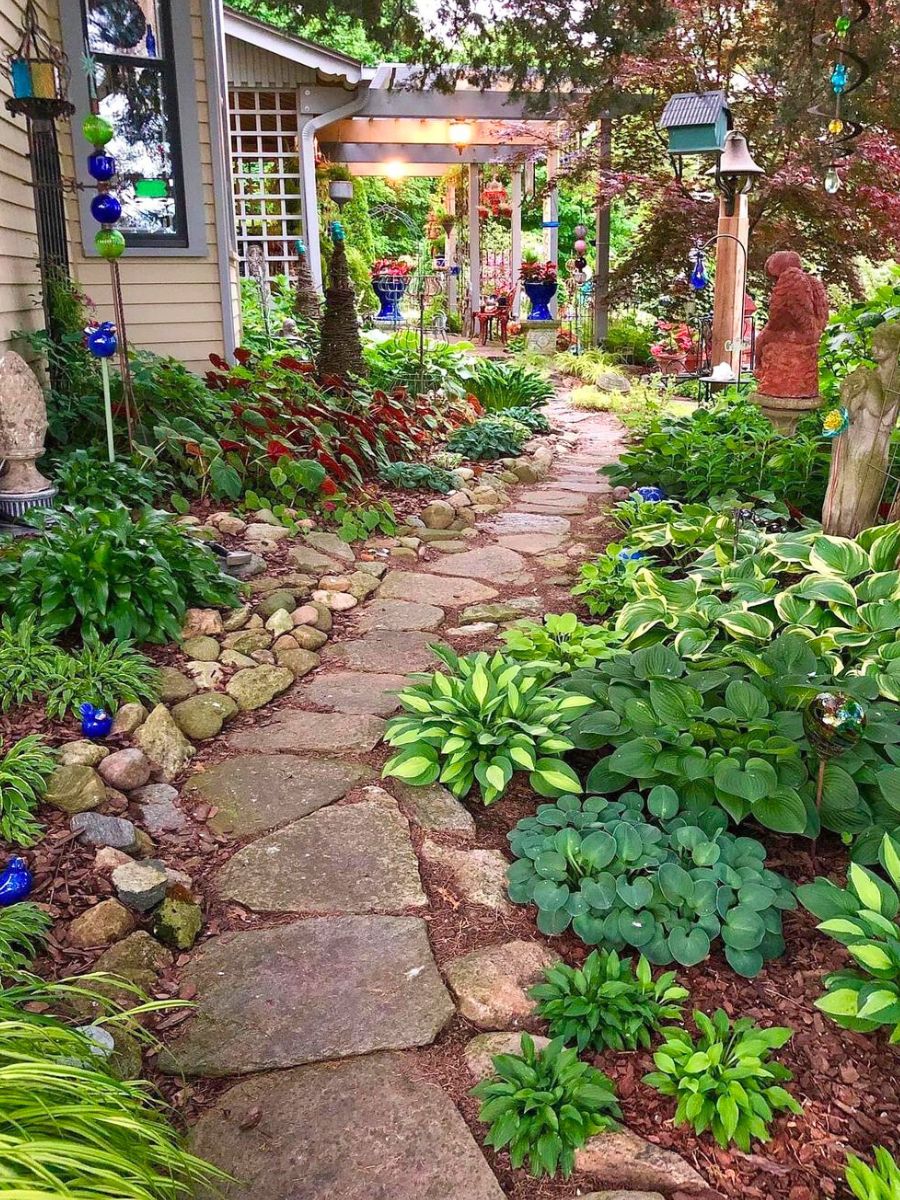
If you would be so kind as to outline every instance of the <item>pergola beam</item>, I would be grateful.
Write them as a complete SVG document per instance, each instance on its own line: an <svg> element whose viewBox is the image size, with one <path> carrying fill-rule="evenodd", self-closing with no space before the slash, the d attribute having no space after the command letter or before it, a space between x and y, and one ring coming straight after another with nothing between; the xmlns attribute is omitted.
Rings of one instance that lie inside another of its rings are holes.
<svg viewBox="0 0 900 1200"><path fill-rule="evenodd" d="M530 107L524 97L514 98L506 91L482 91L463 89L450 93L411 89L380 89L370 87L357 93L365 100L359 111L361 117L384 118L499 120L515 122L534 121L544 122L563 119L566 105L557 105L546 111L537 111ZM304 116L325 113L335 106L335 88L302 85L299 90L301 110Z"/></svg>
<svg viewBox="0 0 900 1200"><path fill-rule="evenodd" d="M379 144L404 143L410 145L450 145L449 121L445 119L381 118L364 118L341 120L325 127L320 134L320 141L353 144ZM473 121L471 128L470 146L523 145L528 146L549 145L554 142L558 123L553 121L530 121L526 124L491 121Z"/></svg>
<svg viewBox="0 0 900 1200"><path fill-rule="evenodd" d="M462 163L491 164L518 164L529 156L529 151L543 149L538 145L516 145L472 146L464 149L461 154L452 146L442 145L391 143L350 143L329 141L320 143L321 150L331 162L351 164L379 163L383 165L391 163L406 163L456 165Z"/></svg>

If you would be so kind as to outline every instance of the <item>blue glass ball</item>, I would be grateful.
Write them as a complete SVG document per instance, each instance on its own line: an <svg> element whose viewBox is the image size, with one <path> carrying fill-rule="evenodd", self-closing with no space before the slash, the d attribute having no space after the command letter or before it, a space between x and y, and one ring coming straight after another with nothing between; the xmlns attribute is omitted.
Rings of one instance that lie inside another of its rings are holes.
<svg viewBox="0 0 900 1200"><path fill-rule="evenodd" d="M92 199L90 207L91 214L95 220L102 224L113 224L119 220L122 210L119 200L109 192L100 192Z"/></svg>
<svg viewBox="0 0 900 1200"><path fill-rule="evenodd" d="M116 163L113 156L99 152L90 154L87 161L88 173L96 180L102 182L110 180L116 174Z"/></svg>
<svg viewBox="0 0 900 1200"><path fill-rule="evenodd" d="M104 710L89 703L83 703L80 709L82 717L81 726L82 733L87 737L93 739L105 737L110 733L114 718Z"/></svg>
<svg viewBox="0 0 900 1200"><path fill-rule="evenodd" d="M5 907L24 900L29 894L33 885L33 876L25 860L20 857L13 857L8 862L5 868L0 873L0 905Z"/></svg>
<svg viewBox="0 0 900 1200"><path fill-rule="evenodd" d="M110 322L104 322L98 327L87 332L86 345L91 354L98 358L110 358L117 352L117 340L115 328Z"/></svg>
<svg viewBox="0 0 900 1200"><path fill-rule="evenodd" d="M642 486L634 489L633 495L647 502L659 502L663 501L667 498L667 494L663 488L656 486Z"/></svg>
<svg viewBox="0 0 900 1200"><path fill-rule="evenodd" d="M628 548L623 548L618 552L617 557L618 561L623 564L629 561L634 561L642 559L646 557L646 552L639 550L632 550Z"/></svg>

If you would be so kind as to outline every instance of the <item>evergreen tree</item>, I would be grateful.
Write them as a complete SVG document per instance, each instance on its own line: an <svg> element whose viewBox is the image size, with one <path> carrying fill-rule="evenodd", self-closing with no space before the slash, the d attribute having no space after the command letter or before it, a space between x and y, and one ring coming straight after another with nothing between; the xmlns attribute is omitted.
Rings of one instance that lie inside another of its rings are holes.
<svg viewBox="0 0 900 1200"><path fill-rule="evenodd" d="M351 282L344 243L344 230L339 222L333 222L331 228L333 247L325 296L325 306L320 328L320 345L318 368L320 375L334 375L347 380L352 376L364 376L367 370L362 351L353 287Z"/></svg>

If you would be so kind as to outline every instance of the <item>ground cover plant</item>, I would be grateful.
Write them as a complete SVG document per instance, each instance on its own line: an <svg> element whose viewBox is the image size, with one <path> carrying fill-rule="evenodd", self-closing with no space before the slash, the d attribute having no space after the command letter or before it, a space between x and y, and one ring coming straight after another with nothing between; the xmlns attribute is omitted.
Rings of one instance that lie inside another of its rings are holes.
<svg viewBox="0 0 900 1200"><path fill-rule="evenodd" d="M619 542L610 542L593 561L582 563L579 569L577 584L572 588L572 595L579 598L592 615L601 616L620 608L634 597L636 577L651 557L646 551L635 551Z"/></svg>
<svg viewBox="0 0 900 1200"><path fill-rule="evenodd" d="M699 1035L695 1040L685 1028L666 1029L666 1040L654 1054L655 1070L643 1079L662 1094L677 1098L674 1124L690 1123L698 1134L710 1130L721 1147L735 1143L744 1153L750 1153L751 1141L769 1141L771 1121L780 1110L801 1114L800 1104L781 1084L792 1080L792 1073L781 1064L770 1059L771 1052L784 1046L793 1034L789 1028L778 1027L763 1029L746 1017L731 1022L725 1012L719 1008L711 1019L701 1012L693 1013Z"/></svg>
<svg viewBox="0 0 900 1200"><path fill-rule="evenodd" d="M574 1152L595 1134L615 1127L621 1114L612 1081L602 1072L579 1059L576 1050L557 1038L539 1052L529 1034L522 1034L520 1055L508 1054L493 1056L494 1076L477 1084L471 1092L482 1101L478 1118L490 1126L484 1143L498 1149L508 1148L513 1167L526 1165L530 1174L538 1178L545 1174L570 1176L574 1167Z"/></svg>
<svg viewBox="0 0 900 1200"><path fill-rule="evenodd" d="M524 427L516 423L506 423L489 417L485 417L459 429L451 435L447 442L448 449L452 452L462 454L465 458L475 460L492 460L500 458L516 456L529 435L529 431Z"/></svg>
<svg viewBox="0 0 900 1200"><path fill-rule="evenodd" d="M616 949L635 948L653 964L693 966L709 956L713 942L721 938L728 963L741 975L754 976L766 961L784 952L781 913L796 906L789 882L765 867L766 849L754 839L726 833L727 817L713 808L698 813L682 806L673 787L654 787L646 799L631 791L612 802L601 796L562 796L555 805L540 805L534 817L522 818L507 837L516 860L508 869L508 890L512 902L538 906L537 927L550 936L570 928L584 943Z"/></svg>
<svg viewBox="0 0 900 1200"><path fill-rule="evenodd" d="M530 434L548 434L552 430L548 419L539 409L513 405L503 408L503 416L518 423L526 428Z"/></svg>
<svg viewBox="0 0 900 1200"><path fill-rule="evenodd" d="M379 469L379 477L382 481L406 490L425 490L446 494L458 489L460 485L460 478L452 472L428 463L395 462L386 464Z"/></svg>
<svg viewBox="0 0 900 1200"><path fill-rule="evenodd" d="M545 671L549 675L563 674L578 668L593 667L599 659L611 656L618 641L616 633L597 625L582 624L573 613L554 614L548 612L541 623L523 620L501 634L509 657L528 664L533 671Z"/></svg>
<svg viewBox="0 0 900 1200"><path fill-rule="evenodd" d="M122 460L109 463L105 455L99 451L80 448L61 455L52 463L52 474L60 495L60 502L66 505L102 508L111 503L118 502L130 508L150 507L173 488L172 482L162 470L140 468Z"/></svg>
<svg viewBox="0 0 900 1200"><path fill-rule="evenodd" d="M465 351L471 348L471 343L448 344L426 338L421 364L418 332L414 330L403 330L385 337L379 335L371 336L364 341L364 354L369 370L369 381L374 388L389 392L398 387L433 392L441 391L449 398L461 400L472 390L472 382L477 372L477 361Z"/></svg>
<svg viewBox="0 0 900 1200"><path fill-rule="evenodd" d="M462 657L445 647L437 646L432 649L449 670L413 676L419 682L397 694L405 713L390 720L384 740L399 751L386 763L383 773L418 787L439 781L462 799L477 785L485 805L501 798L516 771L528 771L530 784L540 795L552 796L581 789L577 774L558 756L573 746L564 733L576 715L591 703L584 697L564 694L542 681L542 677L498 653L490 656L484 652Z"/></svg>
<svg viewBox="0 0 900 1200"><path fill-rule="evenodd" d="M546 403L553 395L553 383L544 373L523 364L480 358L475 360L474 370L470 381L470 390L488 413L513 408L536 408Z"/></svg>
<svg viewBox="0 0 900 1200"><path fill-rule="evenodd" d="M545 981L531 988L528 996L538 1001L536 1014L548 1023L551 1037L561 1037L565 1045L575 1045L580 1053L588 1049L600 1052L607 1048L619 1051L650 1047L652 1037L666 1021L681 1019L683 1003L689 992L677 984L675 972L666 972L654 980L649 962L641 955L635 968L629 958L622 959L615 951L604 952L593 950L579 968L559 963L545 971Z"/></svg>

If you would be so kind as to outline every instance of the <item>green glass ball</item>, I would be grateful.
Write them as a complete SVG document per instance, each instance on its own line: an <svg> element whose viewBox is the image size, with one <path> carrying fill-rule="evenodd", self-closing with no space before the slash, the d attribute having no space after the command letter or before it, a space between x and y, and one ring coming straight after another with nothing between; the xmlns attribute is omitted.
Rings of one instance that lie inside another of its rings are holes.
<svg viewBox="0 0 900 1200"><path fill-rule="evenodd" d="M90 144L96 147L103 147L114 137L114 129L108 120L96 114L87 114L82 124L82 131L85 138Z"/></svg>
<svg viewBox="0 0 900 1200"><path fill-rule="evenodd" d="M101 229L96 233L94 241L95 247L99 255L108 260L113 260L119 258L125 250L126 243L123 234L115 229Z"/></svg>
<svg viewBox="0 0 900 1200"><path fill-rule="evenodd" d="M823 692L814 697L803 712L803 729L809 743L820 758L833 758L850 749L860 741L866 724L866 713L860 704L842 693Z"/></svg>
<svg viewBox="0 0 900 1200"><path fill-rule="evenodd" d="M839 35L844 35L849 31L852 23L850 17L846 15L839 15L835 21L835 29Z"/></svg>

